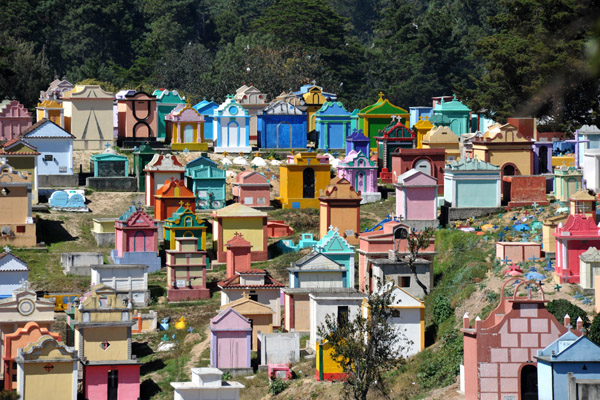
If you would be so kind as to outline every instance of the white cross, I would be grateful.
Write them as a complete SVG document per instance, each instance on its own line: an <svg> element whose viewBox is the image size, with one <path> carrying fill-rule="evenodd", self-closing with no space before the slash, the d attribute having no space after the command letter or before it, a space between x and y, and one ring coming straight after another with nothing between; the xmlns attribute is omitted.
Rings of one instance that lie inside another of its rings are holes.
<svg viewBox="0 0 600 400"><path fill-rule="evenodd" d="M9 246L5 246L4 249L5 253L10 253L11 251L11 250Z"/></svg>

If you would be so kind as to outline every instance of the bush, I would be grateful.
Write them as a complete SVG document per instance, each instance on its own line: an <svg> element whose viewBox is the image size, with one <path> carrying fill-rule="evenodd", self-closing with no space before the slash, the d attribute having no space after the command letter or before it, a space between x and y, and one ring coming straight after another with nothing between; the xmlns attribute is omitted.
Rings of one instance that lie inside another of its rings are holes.
<svg viewBox="0 0 600 400"><path fill-rule="evenodd" d="M269 393L275 396L281 393L285 390L286 390L289 385L289 382L280 380L281 379L274 378L270 381L269 386Z"/></svg>
<svg viewBox="0 0 600 400"><path fill-rule="evenodd" d="M442 343L441 349L436 352L426 349L417 356L421 359L417 371L419 381L424 388L428 389L450 385L455 382L456 378L460 371L460 365L463 355L463 337L457 331L450 331L441 339Z"/></svg>
<svg viewBox="0 0 600 400"><path fill-rule="evenodd" d="M567 300L563 299L558 299L552 301L548 303L547 308L548 311L555 316L559 323L562 323L566 314L568 314L571 320L572 327L576 327L576 321L580 316L583 321L583 325L586 330L590 327L590 322L586 312L578 306L573 304Z"/></svg>
<svg viewBox="0 0 600 400"><path fill-rule="evenodd" d="M598 314L594 319L592 324L591 324L590 328L587 332L587 336L590 340L598 345L600 345L600 314Z"/></svg>
<svg viewBox="0 0 600 400"><path fill-rule="evenodd" d="M436 297L433 307L434 322L439 325L444 321L454 314L454 310L451 306L450 301L445 295L440 295Z"/></svg>

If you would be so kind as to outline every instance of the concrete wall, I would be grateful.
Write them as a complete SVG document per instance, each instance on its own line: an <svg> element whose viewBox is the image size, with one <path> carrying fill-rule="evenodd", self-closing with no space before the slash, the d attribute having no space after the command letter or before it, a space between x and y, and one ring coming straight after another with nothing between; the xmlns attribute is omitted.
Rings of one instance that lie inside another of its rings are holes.
<svg viewBox="0 0 600 400"><path fill-rule="evenodd" d="M467 219L471 217L478 217L485 216L491 213L496 213L500 212L505 209L502 207L492 207L470 208L461 208L451 207L447 205L443 205L441 208L440 221L441 225L447 225L449 221L462 220Z"/></svg>
<svg viewBox="0 0 600 400"><path fill-rule="evenodd" d="M260 357L260 365L275 364L297 363L300 359L300 332L292 332L290 333L274 333L268 334L262 333L258 333L258 353Z"/></svg>
<svg viewBox="0 0 600 400"><path fill-rule="evenodd" d="M78 174L63 174L61 175L38 175L38 183L39 187L57 187L61 188L68 187L77 187L79 183L79 178Z"/></svg>
<svg viewBox="0 0 600 400"><path fill-rule="evenodd" d="M89 266L94 265L103 264L104 260L104 256L100 253L94 252L73 252L69 253L61 253L61 264L63 268L63 273L68 274L81 275L89 276ZM77 271L84 271L88 271L83 274L78 273ZM80 269L79 267L85 267L84 269Z"/></svg>
<svg viewBox="0 0 600 400"><path fill-rule="evenodd" d="M91 231L92 234L97 243L98 246L102 247L106 246L107 247L111 247L114 245L115 241L115 232L109 233L101 233L93 231Z"/></svg>
<svg viewBox="0 0 600 400"><path fill-rule="evenodd" d="M110 191L137 192L137 182L135 177L87 177L86 180L86 187L97 190Z"/></svg>

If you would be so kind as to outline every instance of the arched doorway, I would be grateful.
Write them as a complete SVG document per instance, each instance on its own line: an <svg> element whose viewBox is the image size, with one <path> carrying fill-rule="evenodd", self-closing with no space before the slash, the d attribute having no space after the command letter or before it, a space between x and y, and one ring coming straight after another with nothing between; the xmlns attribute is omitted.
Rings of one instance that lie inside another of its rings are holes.
<svg viewBox="0 0 600 400"><path fill-rule="evenodd" d="M548 173L548 148L545 146L541 146L539 149L539 173Z"/></svg>
<svg viewBox="0 0 600 400"><path fill-rule="evenodd" d="M366 184L365 173L363 172L358 172L356 176L356 181L355 186L356 186L355 190L358 191L362 192L366 192Z"/></svg>
<svg viewBox="0 0 600 400"><path fill-rule="evenodd" d="M282 121L277 125L276 132L277 136L276 143L276 148L292 148L292 128L290 124L286 121ZM286 141L287 137L285 136L289 136L289 145L286 145Z"/></svg>
<svg viewBox="0 0 600 400"><path fill-rule="evenodd" d="M144 232L142 231L138 231L134 234L133 243L133 251L136 252L145 252L146 250L146 236Z"/></svg>
<svg viewBox="0 0 600 400"><path fill-rule="evenodd" d="M303 198L310 198L310 199L314 198L315 192L315 174L313 168L305 168L303 172Z"/></svg>
<svg viewBox="0 0 600 400"><path fill-rule="evenodd" d="M516 172L514 165L510 164L508 164L504 166L502 170L503 174L503 176L514 176Z"/></svg>
<svg viewBox="0 0 600 400"><path fill-rule="evenodd" d="M521 400L538 400L538 391L537 370L536 366L532 365L526 365L521 369L520 378L520 386Z"/></svg>
<svg viewBox="0 0 600 400"><path fill-rule="evenodd" d="M426 159L420 159L416 161L415 166L414 168L430 176L432 175L431 170L432 172L432 169L430 161Z"/></svg>

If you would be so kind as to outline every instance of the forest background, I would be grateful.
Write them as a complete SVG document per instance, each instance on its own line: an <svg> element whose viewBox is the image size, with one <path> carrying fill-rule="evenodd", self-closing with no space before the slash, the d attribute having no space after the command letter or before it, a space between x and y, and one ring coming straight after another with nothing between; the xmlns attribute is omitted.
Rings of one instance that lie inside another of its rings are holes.
<svg viewBox="0 0 600 400"><path fill-rule="evenodd" d="M314 81L328 92L336 93L347 109L361 108L374 102L382 90L391 102L404 108L430 105L432 96L455 94L476 112L484 112L501 122L510 116L533 116L539 118L542 130L571 132L583 124L599 124L600 106L600 1L586 0L183 0L0 0L0 98L15 98L30 108L35 107L41 90L57 77L74 82L100 83L106 90L135 89L149 91L159 87L179 90L194 104L204 98L220 101L244 83L253 84L272 98L284 91L297 90L302 85Z"/></svg>

